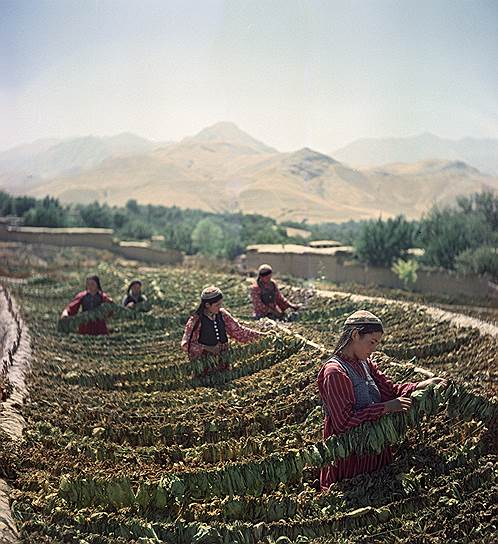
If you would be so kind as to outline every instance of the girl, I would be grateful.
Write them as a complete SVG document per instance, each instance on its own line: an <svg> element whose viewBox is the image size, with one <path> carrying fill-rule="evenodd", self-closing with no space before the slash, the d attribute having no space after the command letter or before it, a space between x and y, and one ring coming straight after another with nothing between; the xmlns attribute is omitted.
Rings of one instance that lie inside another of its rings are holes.
<svg viewBox="0 0 498 544"><path fill-rule="evenodd" d="M228 348L230 337L242 343L248 343L258 338L264 334L241 325L222 305L223 294L216 286L210 286L202 291L200 305L193 315L187 321L181 343L181 347L188 355L191 360L207 354L217 355ZM228 370L228 363L220 366L217 370Z"/></svg>
<svg viewBox="0 0 498 544"><path fill-rule="evenodd" d="M105 303L113 304L112 300L102 289L99 277L95 275L86 278L86 290L78 293L63 311L61 317L62 319L76 315L81 307L82 311L88 311L96 308ZM79 326L79 334L98 335L108 335L108 330L104 319L97 320L83 323Z"/></svg>
<svg viewBox="0 0 498 544"><path fill-rule="evenodd" d="M366 421L374 421L388 413L407 411L411 405L410 394L417 389L422 389L431 384L446 383L443 378L432 378L419 383L395 384L386 377L370 359L370 355L377 347L383 334L383 326L380 319L368 311L360 310L349 316L344 323L344 329L332 356L321 369L318 376L318 387L325 411L324 430L324 440L332 435L340 434ZM393 455L391 447L386 447L380 454L353 455L321 470L320 481L322 490L327 489L332 483L364 473L375 471L392 461Z"/></svg>
<svg viewBox="0 0 498 544"><path fill-rule="evenodd" d="M124 297L122 303L124 307L130 308L134 308L136 304L142 303L147 301L147 298L141 292L142 283L139 279L135 279L128 285L127 293Z"/></svg>
<svg viewBox="0 0 498 544"><path fill-rule="evenodd" d="M288 308L295 310L299 309L299 306L291 303L282 295L276 284L272 279L272 267L267 264L262 264L258 270L258 276L256 282L251 289L251 296L254 312L256 318L268 317L273 318L282 318Z"/></svg>

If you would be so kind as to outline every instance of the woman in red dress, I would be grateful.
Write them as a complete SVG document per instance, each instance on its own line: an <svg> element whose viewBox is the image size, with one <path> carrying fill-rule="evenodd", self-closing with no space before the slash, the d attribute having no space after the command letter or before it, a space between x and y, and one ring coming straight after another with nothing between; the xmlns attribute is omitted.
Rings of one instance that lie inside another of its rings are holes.
<svg viewBox="0 0 498 544"><path fill-rule="evenodd" d="M443 378L432 378L419 383L394 384L389 378L380 371L375 363L371 361L370 356L377 347L383 334L383 326L380 319L368 311L360 310L347 318L345 322L343 332L334 351L334 355L325 363L318 375L318 387L325 411L324 430L323 437L340 434L367 421L374 421L388 413L407 411L411 405L411 393L417 389L422 389L431 384L446 383ZM332 483L361 474L376 471L392 461L393 455L391 447L387 447L378 454L354 454L347 458L339 460L332 465L325 467L321 470L320 483L322 490L326 490Z"/></svg>
<svg viewBox="0 0 498 544"><path fill-rule="evenodd" d="M81 307L83 312L95 309L105 303L113 303L112 299L102 290L101 284L98 276L91 276L86 279L86 289L76 295L63 311L61 317L63 319L76 315ZM107 335L108 331L106 323L104 319L100 319L83 323L79 327L79 333L89 335Z"/></svg>
<svg viewBox="0 0 498 544"><path fill-rule="evenodd" d="M268 317L273 318L282 318L288 308L295 310L299 309L298 305L293 304L284 297L281 293L272 277L272 267L267 264L262 264L258 270L258 276L256 282L251 289L251 299L253 306L254 314L256 318Z"/></svg>
<svg viewBox="0 0 498 544"><path fill-rule="evenodd" d="M219 288L212 286L202 290L200 306L187 322L181 343L181 347L188 355L191 360L208 354L217 355L226 350L229 344L229 337L241 343L248 343L260 337L264 334L251 329L240 324L222 305L223 294ZM228 364L219 365L218 370L228 370Z"/></svg>

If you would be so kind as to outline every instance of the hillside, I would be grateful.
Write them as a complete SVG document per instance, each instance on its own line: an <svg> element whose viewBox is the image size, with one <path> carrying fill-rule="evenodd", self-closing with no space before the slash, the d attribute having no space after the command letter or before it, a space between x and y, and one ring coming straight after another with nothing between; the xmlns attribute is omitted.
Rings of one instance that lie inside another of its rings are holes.
<svg viewBox="0 0 498 544"><path fill-rule="evenodd" d="M408 217L418 217L436 202L451 203L458 194L470 194L485 188L498 189L498 178L483 174L477 169L461 161L434 160L391 164L386 166L357 170L329 156L307 148L288 153L281 153L256 140L231 123L219 123L181 141L143 152L124 155L118 153L126 146L116 146L98 165L62 175L45 180L34 177L32 183L22 183L11 174L3 186L12 191L42 197L48 194L58 197L62 202L88 203L96 200L114 205L122 205L132 198L144 204L174 205L211 211L240 211L267 215L281 220L336 221L390 216L403 213ZM4 178L0 173L0 185Z"/></svg>

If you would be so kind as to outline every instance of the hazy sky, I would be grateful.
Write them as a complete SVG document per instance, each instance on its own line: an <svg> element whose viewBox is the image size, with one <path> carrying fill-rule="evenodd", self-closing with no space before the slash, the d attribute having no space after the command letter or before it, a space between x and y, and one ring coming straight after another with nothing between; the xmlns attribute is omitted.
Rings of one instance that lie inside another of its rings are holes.
<svg viewBox="0 0 498 544"><path fill-rule="evenodd" d="M43 137L64 137L89 134L108 135L129 131L156 140L178 140L218 121L231 120L258 139L283 151L308 146L326 152L361 137L406 136L428 131L443 137L498 137L498 0L346 0L342 1L296 0L194 0L0 0L0 149Z"/></svg>

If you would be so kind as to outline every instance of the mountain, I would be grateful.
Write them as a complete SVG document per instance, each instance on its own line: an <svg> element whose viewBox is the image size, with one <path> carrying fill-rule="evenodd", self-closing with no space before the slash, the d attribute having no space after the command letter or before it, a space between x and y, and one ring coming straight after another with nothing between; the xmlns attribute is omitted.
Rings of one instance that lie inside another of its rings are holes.
<svg viewBox="0 0 498 544"><path fill-rule="evenodd" d="M22 175L26 180L30 175L33 179L50 178L61 175L74 174L86 169L94 168L104 160L111 157L145 153L154 149L157 144L130 133L125 133L114 136L101 138L90 136L58 140L53 139L39 140L31 144L19 146L6 151L0 152L0 174L13 174Z"/></svg>
<svg viewBox="0 0 498 544"><path fill-rule="evenodd" d="M268 215L279 219L306 220L310 222L341 221L393 216L402 213L411 218L418 217L435 203L452 203L458 194L469 194L485 188L498 190L498 178L483 174L476 168L458 160L428 160L409 163L395 163L373 168L355 169L329 156L307 148L288 153L280 153L251 137L230 123L219 123L181 141L141 153L106 157L97 166L43 180L38 179L31 187L24 186L20 192L40 197L51 194L65 203L88 203L96 200L122 206L131 198L145 204L175 205L185 208L198 208L215 212L238 211Z"/></svg>
<svg viewBox="0 0 498 544"><path fill-rule="evenodd" d="M183 143L193 142L200 143L228 143L240 148L246 148L257 153L274 153L276 150L255 139L251 136L243 131L235 124L231 122L219 122L200 131L197 135L183 139Z"/></svg>
<svg viewBox="0 0 498 544"><path fill-rule="evenodd" d="M402 138L372 139L359 139L346 146L334 151L332 155L339 160L354 167L371 167L391 163L407 163L432 159L451 160L458 160L471 164L480 170L494 175L498 174L498 139L487 139L465 138L458 140L443 139L429 133L425 133L417 136Z"/></svg>
<svg viewBox="0 0 498 544"><path fill-rule="evenodd" d="M46 194L56 195L63 202L87 203L96 200L122 205L131 198L143 202L222 211L238 205L234 198L233 187L227 189L234 173L264 159L266 150L277 153L229 123L220 123L202 131L196 135L154 150L148 153L129 157L117 157L104 160L95 168L72 175L58 176L32 189L29 193L37 197Z"/></svg>

